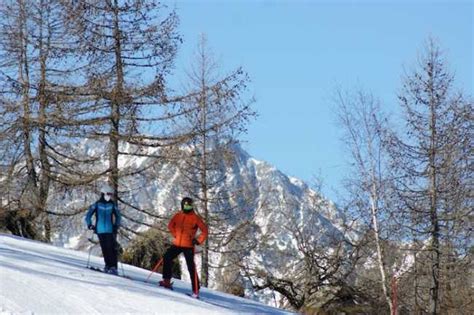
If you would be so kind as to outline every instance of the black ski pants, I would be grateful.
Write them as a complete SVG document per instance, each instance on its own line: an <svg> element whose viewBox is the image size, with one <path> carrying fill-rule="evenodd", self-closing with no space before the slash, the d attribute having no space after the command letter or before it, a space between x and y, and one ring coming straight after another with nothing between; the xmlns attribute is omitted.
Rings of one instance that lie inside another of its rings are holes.
<svg viewBox="0 0 474 315"><path fill-rule="evenodd" d="M115 236L113 233L100 233L102 234L98 234L99 240L103 255L106 268L108 269L113 268L111 267L117 268L117 250Z"/></svg>
<svg viewBox="0 0 474 315"><path fill-rule="evenodd" d="M196 268L194 260L194 248L189 248L179 247L172 245L166 252L163 258L163 279L171 279L172 275L172 263L173 259L177 257L180 253L184 254L186 262L192 285L192 289L194 293L198 293L200 286L199 279Z"/></svg>

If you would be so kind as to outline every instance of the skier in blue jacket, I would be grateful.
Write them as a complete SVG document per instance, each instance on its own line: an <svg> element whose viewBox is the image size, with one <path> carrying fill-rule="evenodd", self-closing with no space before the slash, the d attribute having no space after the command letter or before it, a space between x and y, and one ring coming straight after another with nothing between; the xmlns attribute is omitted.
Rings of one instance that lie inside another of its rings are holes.
<svg viewBox="0 0 474 315"><path fill-rule="evenodd" d="M117 251L116 236L121 220L121 216L116 204L112 198L114 194L113 190L108 185L101 188L101 195L100 199L89 207L85 219L88 229L93 230L98 236L104 259L105 265L104 272L112 274L118 274L117 267ZM95 224L92 223L92 217L95 213Z"/></svg>

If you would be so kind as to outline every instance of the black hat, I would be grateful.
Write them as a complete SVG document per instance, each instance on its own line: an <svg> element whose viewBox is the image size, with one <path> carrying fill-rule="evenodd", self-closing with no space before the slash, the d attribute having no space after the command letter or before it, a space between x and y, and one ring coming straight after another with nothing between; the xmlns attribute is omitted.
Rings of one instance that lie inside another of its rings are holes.
<svg viewBox="0 0 474 315"><path fill-rule="evenodd" d="M194 208L189 209L185 209L185 205L191 206L192 208L193 204L193 200L191 198L187 197L186 197L182 199L181 204L181 210L186 211L190 211Z"/></svg>

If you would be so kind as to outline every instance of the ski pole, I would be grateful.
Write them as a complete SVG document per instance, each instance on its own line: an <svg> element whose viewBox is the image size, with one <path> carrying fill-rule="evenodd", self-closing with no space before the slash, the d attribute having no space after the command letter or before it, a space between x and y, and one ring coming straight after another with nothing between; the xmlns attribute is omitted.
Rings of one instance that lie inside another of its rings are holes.
<svg viewBox="0 0 474 315"><path fill-rule="evenodd" d="M157 270L161 265L163 263L163 259L162 257L152 270L151 272L145 281L146 282L148 282L149 279L153 273L157 271Z"/></svg>
<svg viewBox="0 0 474 315"><path fill-rule="evenodd" d="M125 277L126 276L124 270L122 259L122 256L123 252L122 248L117 240L117 235L115 232L113 235L114 237L115 249L117 257L117 259L120 265L122 271L122 275Z"/></svg>
<svg viewBox="0 0 474 315"><path fill-rule="evenodd" d="M86 268L89 268L90 266L90 259L92 248L96 245L93 241L93 238L94 234L92 234L92 236L87 238L89 241L94 244L95 245L93 245L89 248L88 257L87 264Z"/></svg>
<svg viewBox="0 0 474 315"><path fill-rule="evenodd" d="M123 264L120 260L121 271L122 269L122 274L125 278L126 277L123 266Z"/></svg>
<svg viewBox="0 0 474 315"><path fill-rule="evenodd" d="M90 267L89 263L90 265L90 261L91 251L93 247L92 245L89 250L87 263L86 268L89 268Z"/></svg>
<svg viewBox="0 0 474 315"><path fill-rule="evenodd" d="M193 259L194 275L194 279L192 280L190 280L194 282L194 284L193 293L197 296L199 293L200 286L199 284L199 280L197 272L197 270L195 262L195 247L194 245L192 249ZM192 286L193 288L193 285Z"/></svg>

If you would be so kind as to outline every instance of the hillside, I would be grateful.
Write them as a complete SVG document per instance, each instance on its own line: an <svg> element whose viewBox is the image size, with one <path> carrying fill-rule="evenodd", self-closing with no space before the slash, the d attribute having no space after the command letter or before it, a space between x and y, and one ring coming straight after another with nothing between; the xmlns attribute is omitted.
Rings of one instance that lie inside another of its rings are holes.
<svg viewBox="0 0 474 315"><path fill-rule="evenodd" d="M203 288L201 292L201 300L192 299L185 294L190 291L190 283L178 280L174 282L175 291L158 288L156 284L161 278L161 274L153 274L148 284L143 281L149 276L149 271L124 264L120 271L133 279L104 274L86 268L88 257L87 253L62 248L9 235L0 234L0 314L155 314L235 314L239 313L258 314L288 314L288 312L267 306L260 303ZM102 266L102 258L91 256L91 265Z"/></svg>

